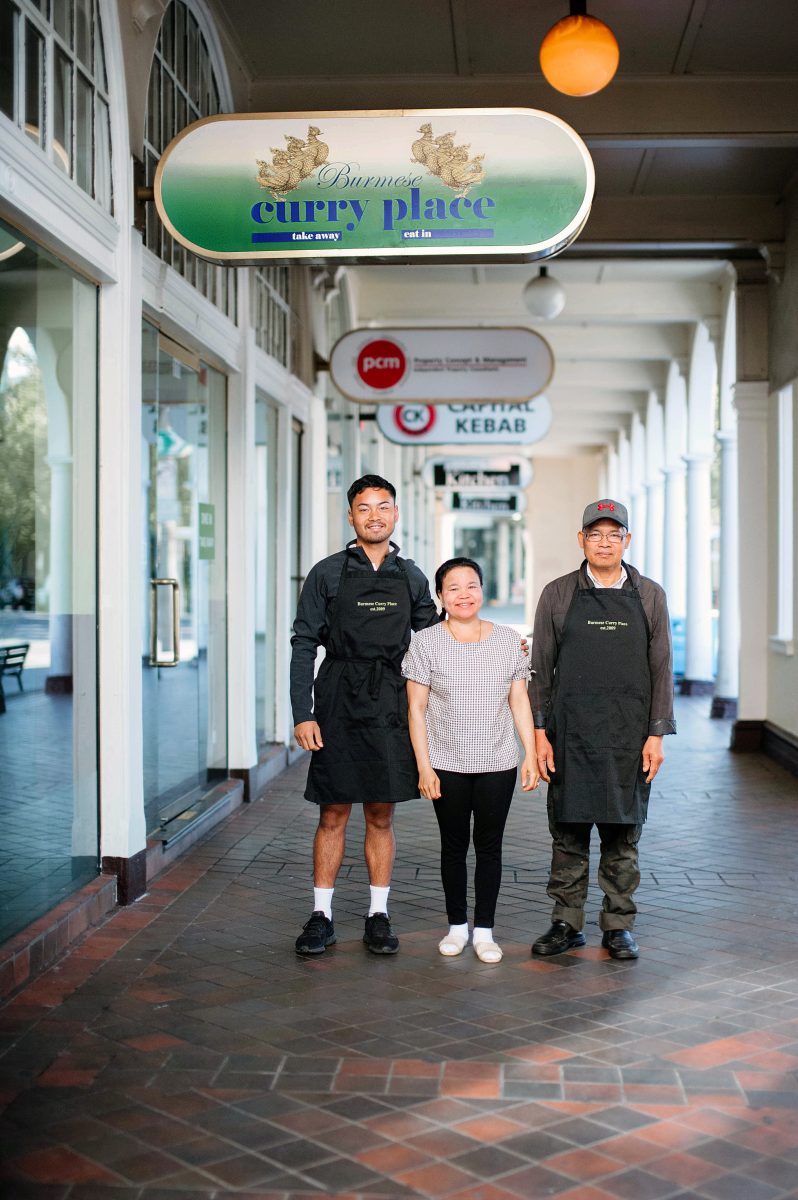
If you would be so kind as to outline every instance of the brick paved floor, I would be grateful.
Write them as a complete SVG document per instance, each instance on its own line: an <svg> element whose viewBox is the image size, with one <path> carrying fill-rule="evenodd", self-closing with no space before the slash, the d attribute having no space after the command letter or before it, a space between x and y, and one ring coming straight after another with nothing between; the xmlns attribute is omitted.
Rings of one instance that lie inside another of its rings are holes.
<svg viewBox="0 0 798 1200"><path fill-rule="evenodd" d="M599 946L598 895L592 888L587 947L552 960L531 960L528 943L549 923L544 883L549 849L541 800L516 796L506 839L506 870L496 929L506 955L499 967L483 966L469 952L445 961L435 951L443 925L434 822L423 802L404 806L398 815L399 852L391 909L403 946L397 958L369 957L360 941L366 893L358 820L336 897L337 946L317 960L298 960L291 944L309 910L309 848L316 812L302 800L303 764L279 777L265 801L238 813L160 879L136 906L118 912L53 970L20 993L1 1013L0 1101L5 1106L0 1194L13 1200L151 1200L446 1197L450 1200L689 1200L777 1200L798 1196L798 936L796 930L798 782L765 758L728 754L726 723L706 720L707 700L679 703L680 736L672 741L643 839L639 962L612 962Z"/></svg>

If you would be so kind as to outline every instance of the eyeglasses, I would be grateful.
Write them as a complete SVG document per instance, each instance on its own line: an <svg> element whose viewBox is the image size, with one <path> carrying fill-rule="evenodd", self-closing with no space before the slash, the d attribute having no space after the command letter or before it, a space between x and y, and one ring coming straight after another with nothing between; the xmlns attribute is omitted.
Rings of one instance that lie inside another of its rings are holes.
<svg viewBox="0 0 798 1200"><path fill-rule="evenodd" d="M612 544L619 544L625 541L627 534L620 532L608 532L590 531L583 534L584 540L591 543L598 543L605 540Z"/></svg>

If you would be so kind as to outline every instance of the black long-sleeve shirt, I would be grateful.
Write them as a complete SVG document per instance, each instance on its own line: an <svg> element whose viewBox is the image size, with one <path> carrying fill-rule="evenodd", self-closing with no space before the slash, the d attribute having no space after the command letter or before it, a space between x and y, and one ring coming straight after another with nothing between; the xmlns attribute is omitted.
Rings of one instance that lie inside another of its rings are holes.
<svg viewBox="0 0 798 1200"><path fill-rule="evenodd" d="M290 693L294 724L313 719L313 684L318 646L326 646L332 609L337 593L345 558L349 555L349 570L354 573L368 573L399 574L397 560L399 548L392 542L389 554L376 572L364 551L353 540L345 549L322 560L311 568L301 591L291 640ZM403 646L396 648L400 662L410 642L411 632L428 627L439 621L439 614L430 594L427 578L413 560L402 558L401 563L408 577L412 604L410 621Z"/></svg>
<svg viewBox="0 0 798 1200"><path fill-rule="evenodd" d="M531 656L531 678L529 693L536 728L543 728L552 691L560 642L568 610L576 587L593 587L583 563L580 568L549 583L542 591L536 611ZM630 564L624 563L627 574L624 590L637 586L650 631L648 658L652 692L648 736L659 736L676 733L673 709L673 679L671 633L665 592L657 583L643 576Z"/></svg>

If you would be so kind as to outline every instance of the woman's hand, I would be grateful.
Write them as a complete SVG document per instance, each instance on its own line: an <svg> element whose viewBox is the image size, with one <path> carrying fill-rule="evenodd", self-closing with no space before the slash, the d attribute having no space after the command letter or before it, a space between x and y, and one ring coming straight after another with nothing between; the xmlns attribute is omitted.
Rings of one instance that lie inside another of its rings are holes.
<svg viewBox="0 0 798 1200"><path fill-rule="evenodd" d="M530 791L535 789L539 786L540 777L535 756L533 753L524 757L521 767L521 782L523 791Z"/></svg>
<svg viewBox="0 0 798 1200"><path fill-rule="evenodd" d="M430 767L421 769L419 773L419 789L423 797L429 800L437 799L441 797L440 781L434 770Z"/></svg>

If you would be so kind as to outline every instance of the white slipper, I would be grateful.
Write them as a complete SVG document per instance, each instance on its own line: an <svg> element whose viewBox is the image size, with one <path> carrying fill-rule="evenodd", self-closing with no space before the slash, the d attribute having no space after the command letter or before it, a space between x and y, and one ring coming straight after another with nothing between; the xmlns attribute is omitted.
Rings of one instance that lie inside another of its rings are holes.
<svg viewBox="0 0 798 1200"><path fill-rule="evenodd" d="M488 941L481 941L474 944L474 951L481 962L488 964L497 964L503 959L503 952L499 946L494 942Z"/></svg>
<svg viewBox="0 0 798 1200"><path fill-rule="evenodd" d="M441 955L446 956L456 956L461 954L468 942L468 936L449 933L439 942L438 948Z"/></svg>

